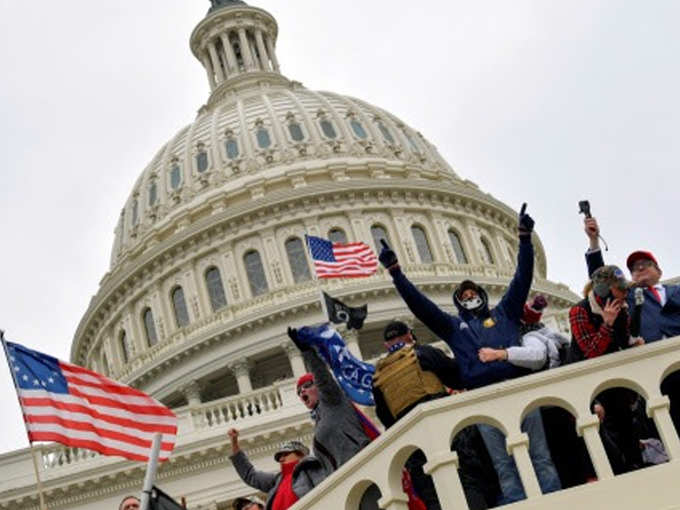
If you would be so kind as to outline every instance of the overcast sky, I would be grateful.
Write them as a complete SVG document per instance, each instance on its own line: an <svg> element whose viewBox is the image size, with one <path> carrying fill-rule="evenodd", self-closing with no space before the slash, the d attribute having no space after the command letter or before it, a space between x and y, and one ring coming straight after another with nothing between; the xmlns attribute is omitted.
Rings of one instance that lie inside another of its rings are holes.
<svg viewBox="0 0 680 510"><path fill-rule="evenodd" d="M653 249L667 277L680 275L678 228L672 212L680 182L680 73L678 69L680 1L585 1L350 0L260 0L254 4L271 12L279 22L277 53L284 74L310 88L356 96L391 111L434 143L456 171L513 208L527 201L547 253L549 278L579 290L585 281L583 254L586 243L577 201L588 197L610 247L606 260L623 265L627 254L637 248ZM0 323L7 338L67 360L73 333L108 266L114 227L134 181L162 144L193 119L209 93L205 71L189 52L189 34L210 7L207 0L34 1L0 0L0 164L3 180L0 189L1 264ZM0 452L28 446L8 370L0 360L0 400L4 413Z"/></svg>

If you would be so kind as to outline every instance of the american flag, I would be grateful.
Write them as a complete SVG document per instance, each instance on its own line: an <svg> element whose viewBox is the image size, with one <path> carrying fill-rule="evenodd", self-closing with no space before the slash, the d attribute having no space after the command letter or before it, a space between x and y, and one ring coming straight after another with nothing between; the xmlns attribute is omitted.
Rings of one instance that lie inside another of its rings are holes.
<svg viewBox="0 0 680 510"><path fill-rule="evenodd" d="M148 461L154 433L163 433L159 461L167 460L174 446L177 432L177 419L172 411L139 390L118 383L90 370L63 361L12 342L4 342L26 424L29 441L53 441L69 446L93 450L105 455L121 456L131 460Z"/></svg>
<svg viewBox="0 0 680 510"><path fill-rule="evenodd" d="M378 260L374 253L368 245L362 242L346 243L334 243L322 238L311 236L306 236L307 243L315 268L318 278L355 277L364 277L373 275L376 271L378 266Z"/></svg>

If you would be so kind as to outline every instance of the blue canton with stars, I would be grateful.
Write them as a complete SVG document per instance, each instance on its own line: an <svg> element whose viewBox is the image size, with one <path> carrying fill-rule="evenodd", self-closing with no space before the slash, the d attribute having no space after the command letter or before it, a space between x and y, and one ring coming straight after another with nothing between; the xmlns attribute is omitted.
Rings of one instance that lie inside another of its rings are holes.
<svg viewBox="0 0 680 510"><path fill-rule="evenodd" d="M314 236L305 236L312 258L316 260L327 262L336 262L336 259L333 253L332 244L330 241Z"/></svg>
<svg viewBox="0 0 680 510"><path fill-rule="evenodd" d="M298 329L298 338L304 344L316 346L320 354L332 370L338 383L349 398L359 404L369 406L375 405L372 390L372 378L376 367L354 357L347 347L343 339L338 332L327 324L313 327L306 326Z"/></svg>
<svg viewBox="0 0 680 510"><path fill-rule="evenodd" d="M19 389L30 390L43 389L52 393L69 394L66 380L62 373L57 359L48 355L29 349L21 345L10 342L6 342L9 358L10 368L13 372L15 383Z"/></svg>

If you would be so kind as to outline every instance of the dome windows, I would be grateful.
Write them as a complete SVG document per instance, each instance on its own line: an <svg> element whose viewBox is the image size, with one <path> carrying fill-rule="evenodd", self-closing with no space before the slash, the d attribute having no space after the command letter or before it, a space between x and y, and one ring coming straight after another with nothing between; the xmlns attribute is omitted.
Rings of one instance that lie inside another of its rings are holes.
<svg viewBox="0 0 680 510"><path fill-rule="evenodd" d="M319 123L323 134L329 139L333 139L337 138L337 133L333 124L331 121L325 118L322 118Z"/></svg>
<svg viewBox="0 0 680 510"><path fill-rule="evenodd" d="M134 198L132 205L132 216L131 220L132 222L132 226L136 226L138 224L139 220L139 209L138 200Z"/></svg>
<svg viewBox="0 0 680 510"><path fill-rule="evenodd" d="M485 237L481 237L480 240L482 247L482 252L483 262L486 264L494 264L494 259L492 251L490 245L489 241Z"/></svg>
<svg viewBox="0 0 680 510"><path fill-rule="evenodd" d="M142 316L144 325L147 342L149 347L153 347L154 345L158 343L158 339L155 326L152 309L147 307L144 311Z"/></svg>
<svg viewBox="0 0 680 510"><path fill-rule="evenodd" d="M239 148L238 141L232 136L225 141L225 149L227 157L231 160L233 160L239 157L240 152Z"/></svg>
<svg viewBox="0 0 680 510"><path fill-rule="evenodd" d="M376 224L371 227L371 233L373 240L376 253L380 252L382 246L380 241L385 240L389 244L391 244L386 229L380 225Z"/></svg>
<svg viewBox="0 0 680 510"><path fill-rule="evenodd" d="M176 190L180 187L182 181L181 168L177 159L173 158L170 169L170 185L171 189Z"/></svg>
<svg viewBox="0 0 680 510"><path fill-rule="evenodd" d="M190 322L184 294L183 290L181 286L176 286L171 294L173 309L177 326L181 328L188 325Z"/></svg>
<svg viewBox="0 0 680 510"><path fill-rule="evenodd" d="M219 269L213 266L206 271L205 276L205 280L208 293L213 311L217 311L227 305L227 302Z"/></svg>
<svg viewBox="0 0 680 510"><path fill-rule="evenodd" d="M209 165L209 161L208 154L203 143L199 142L197 145L197 151L195 156L196 168L199 173L203 173L208 169Z"/></svg>
<svg viewBox="0 0 680 510"><path fill-rule="evenodd" d="M457 263L462 264L467 264L468 260L464 250L462 244L459 234L452 229L449 229L448 234L449 239L456 259Z"/></svg>
<svg viewBox="0 0 680 510"><path fill-rule="evenodd" d="M247 277L250 285L251 291L253 296L258 296L267 292L268 290L268 286L260 254L255 250L251 250L245 254L243 259Z"/></svg>
<svg viewBox="0 0 680 510"><path fill-rule="evenodd" d="M338 228L332 228L328 233L328 239L333 243L347 243L347 237L345 233L342 229Z"/></svg>
<svg viewBox="0 0 680 510"><path fill-rule="evenodd" d="M256 137L258 146L262 149L268 149L272 144L270 135L268 130L263 126L259 126L256 132Z"/></svg>
<svg viewBox="0 0 680 510"><path fill-rule="evenodd" d="M411 229L413 238L415 242L421 263L426 264L433 262L433 258L432 254L427 238L426 234L423 228L419 226L413 226Z"/></svg>
<svg viewBox="0 0 680 510"><path fill-rule="evenodd" d="M368 135L362 124L353 117L350 121L350 126L352 130L357 137L362 140L367 139Z"/></svg>
<svg viewBox="0 0 680 510"><path fill-rule="evenodd" d="M285 247L290 267L294 282L298 283L310 280L311 276L306 256L306 251L303 242L297 237L286 240Z"/></svg>
<svg viewBox="0 0 680 510"><path fill-rule="evenodd" d="M128 363L130 359L130 351L125 330L122 330L119 336L119 341L121 356L123 363Z"/></svg>
<svg viewBox="0 0 680 510"><path fill-rule="evenodd" d="M300 124L293 120L288 125L288 129L291 139L297 142L303 141L305 137Z"/></svg>
<svg viewBox="0 0 680 510"><path fill-rule="evenodd" d="M392 134L389 130L384 124L381 120L378 120L376 124L377 124L378 128L380 131L385 140L386 141L390 144L395 144L395 140Z"/></svg>
<svg viewBox="0 0 680 510"><path fill-rule="evenodd" d="M155 178L154 180L153 178L149 184L148 193L148 202L150 207L154 206L157 202L158 200L158 193L157 184Z"/></svg>

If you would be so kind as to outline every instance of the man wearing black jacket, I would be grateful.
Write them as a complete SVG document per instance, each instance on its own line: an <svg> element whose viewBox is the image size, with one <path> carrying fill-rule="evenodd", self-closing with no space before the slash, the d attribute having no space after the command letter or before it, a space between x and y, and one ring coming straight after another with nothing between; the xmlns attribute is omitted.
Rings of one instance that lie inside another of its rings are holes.
<svg viewBox="0 0 680 510"><path fill-rule="evenodd" d="M448 396L447 387L453 390L462 389L458 364L441 350L431 346L417 344L412 330L402 321L393 321L388 324L384 332L385 346L389 353L377 362L373 382L373 391L377 416L387 429L420 403ZM478 430L473 426L462 430L454 440L453 447L458 451L461 466L459 471L470 510L484 510L495 501L498 486L496 476ZM427 460L419 449L405 463L412 477L414 486L430 510L436 510L440 508L431 478L423 473L422 466Z"/></svg>

